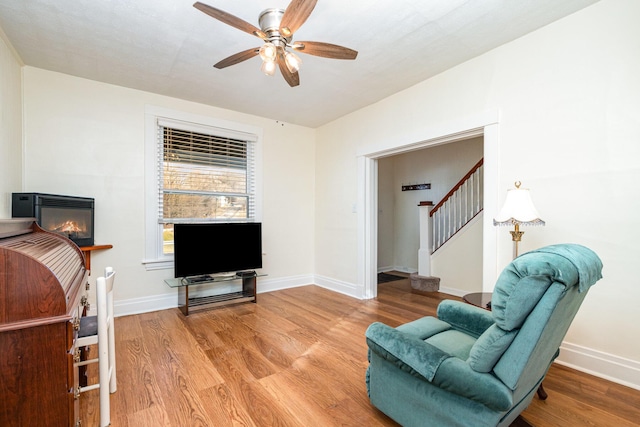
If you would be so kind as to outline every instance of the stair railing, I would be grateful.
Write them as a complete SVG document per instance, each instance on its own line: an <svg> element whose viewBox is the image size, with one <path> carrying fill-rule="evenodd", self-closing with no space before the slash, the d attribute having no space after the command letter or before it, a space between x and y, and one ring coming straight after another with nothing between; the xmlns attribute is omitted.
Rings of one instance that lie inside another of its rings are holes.
<svg viewBox="0 0 640 427"><path fill-rule="evenodd" d="M447 194L430 212L432 227L432 247L431 252L433 253L452 237L470 221L483 210L483 159L481 159Z"/></svg>

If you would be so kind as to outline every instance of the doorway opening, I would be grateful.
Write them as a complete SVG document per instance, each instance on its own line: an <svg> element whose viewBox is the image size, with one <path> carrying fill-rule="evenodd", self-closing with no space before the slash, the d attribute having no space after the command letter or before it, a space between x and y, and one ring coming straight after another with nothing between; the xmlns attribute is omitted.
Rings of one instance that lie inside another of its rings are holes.
<svg viewBox="0 0 640 427"><path fill-rule="evenodd" d="M496 215L498 171L498 147L499 143L498 122L498 114L496 112L469 119L463 119L460 123L450 126L450 131L425 130L425 138L420 142L408 144L396 143L378 151L362 153L358 158L358 283L361 288L361 297L365 299L375 298L377 294L378 248L378 161L385 157L478 137L483 137L484 177L484 204L482 249L483 253L482 283L483 291L491 291L497 277L497 233L490 220Z"/></svg>
<svg viewBox="0 0 640 427"><path fill-rule="evenodd" d="M444 290L455 295L468 293L467 289L475 292L482 291L482 269L481 224L473 213L482 208L482 167L458 192L447 204L438 211L439 238L434 242L437 246L427 248L425 230L425 213L451 195L451 191L483 159L483 137L477 137L377 159L378 163L378 249L377 253L378 285L381 272L416 273L439 277L444 285L460 285L466 291ZM461 269L457 266L462 252L467 268ZM425 258L425 252L431 253L438 246L443 246L434 256Z"/></svg>

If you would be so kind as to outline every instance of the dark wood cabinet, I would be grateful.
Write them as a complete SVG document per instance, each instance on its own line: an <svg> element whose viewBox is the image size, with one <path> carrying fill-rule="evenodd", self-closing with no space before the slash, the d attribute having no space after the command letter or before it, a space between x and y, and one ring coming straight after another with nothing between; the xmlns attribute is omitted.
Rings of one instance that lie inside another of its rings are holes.
<svg viewBox="0 0 640 427"><path fill-rule="evenodd" d="M76 355L75 341L88 275L81 250L68 239L39 228L35 222L22 220L0 220L0 426L79 426L77 389L78 379L73 366Z"/></svg>

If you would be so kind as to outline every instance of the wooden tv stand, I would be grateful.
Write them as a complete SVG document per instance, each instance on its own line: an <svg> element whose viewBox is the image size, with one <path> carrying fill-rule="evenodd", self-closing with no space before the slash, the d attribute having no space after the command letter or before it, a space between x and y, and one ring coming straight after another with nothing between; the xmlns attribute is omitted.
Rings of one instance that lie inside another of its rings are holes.
<svg viewBox="0 0 640 427"><path fill-rule="evenodd" d="M208 279L199 281L192 282L185 278L174 278L165 280L168 286L178 289L178 300L179 308L186 317L191 313L221 306L245 302L257 302L256 292L257 286L257 277L266 276L265 274L245 274L240 276L236 275L228 276L218 276L212 275ZM239 283L237 282L241 282L241 288L237 290Z"/></svg>

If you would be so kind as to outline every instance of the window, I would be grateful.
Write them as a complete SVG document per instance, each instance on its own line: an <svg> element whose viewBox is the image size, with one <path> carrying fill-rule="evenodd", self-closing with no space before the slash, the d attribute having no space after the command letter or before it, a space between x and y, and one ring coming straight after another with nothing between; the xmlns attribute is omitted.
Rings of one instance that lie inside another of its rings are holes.
<svg viewBox="0 0 640 427"><path fill-rule="evenodd" d="M235 124L236 129L221 126L210 118L195 118L201 120L197 124L192 117L184 121L184 114L174 113L170 116L147 113L147 151L153 151L154 164L151 175L151 163L147 157L147 245L147 268L170 268L173 254L173 224L183 222L239 221L248 222L257 220L257 206L256 181L258 134L245 126ZM150 192L156 194L152 201Z"/></svg>

